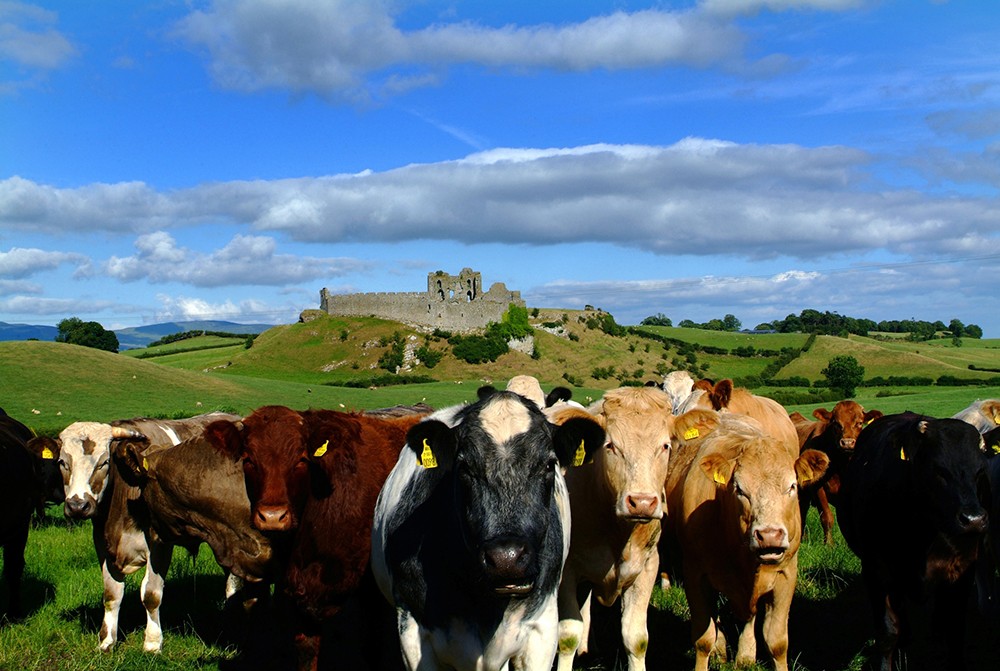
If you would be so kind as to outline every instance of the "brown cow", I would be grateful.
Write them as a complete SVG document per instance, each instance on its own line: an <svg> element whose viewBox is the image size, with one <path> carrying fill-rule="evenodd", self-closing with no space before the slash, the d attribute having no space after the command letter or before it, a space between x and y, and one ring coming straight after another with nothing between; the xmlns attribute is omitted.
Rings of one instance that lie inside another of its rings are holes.
<svg viewBox="0 0 1000 671"><path fill-rule="evenodd" d="M823 478L814 486L800 491L800 503L803 525L810 504L815 503L820 513L820 520L826 544L833 545L833 533L834 515L829 505L836 505L839 492L841 475L852 455L856 441L863 427L884 414L877 410L865 411L861 405L851 400L844 400L837 403L831 411L821 408L814 409L813 415L818 421L811 421L796 411L789 415L796 429L799 439L800 450L817 449L828 455L830 464Z"/></svg>
<svg viewBox="0 0 1000 671"><path fill-rule="evenodd" d="M101 651L109 651L117 641L118 615L125 588L125 577L145 567L146 571L140 589L141 597L147 613L144 650L158 653L162 647L162 631L159 620L159 608L162 597L164 580L172 555L172 545L149 539L141 521L134 516L132 510L141 495L139 487L130 486L111 465L112 445L120 441L133 441L142 444L144 455L172 447L187 439L201 434L207 424L220 418L238 418L224 413L211 413L180 420L159 420L144 418L117 420L109 424L94 422L76 422L65 428L57 439L36 438L29 442L29 447L40 452L47 449L59 463L63 476L65 492L64 512L68 518L92 520L94 544L104 583L104 616L99 637Z"/></svg>
<svg viewBox="0 0 1000 671"><path fill-rule="evenodd" d="M140 487L142 497L137 503L148 518L150 533L157 541L182 546L195 555L202 542L208 544L218 563L227 573L227 600L246 584L245 600L251 601L263 595L268 583L274 580L276 567L270 540L250 524L250 506L241 465L222 455L201 435L169 449L144 454L135 442L120 442L114 448L114 462L129 484Z"/></svg>
<svg viewBox="0 0 1000 671"><path fill-rule="evenodd" d="M658 542L664 509L664 485L672 446L679 439L674 433L675 419L693 424L700 418L716 414L697 409L679 418L671 416L671 400L661 389L650 387L627 387L606 392L603 399L589 408L607 434L603 449L598 450L592 462L570 470L566 476L572 511L571 544L559 592L559 671L569 671L577 651L586 653L591 595L607 607L622 597L622 636L631 671L644 669L648 640L646 613L659 565ZM557 425L567 413L587 413L570 407L554 413ZM586 595L579 592L586 585Z"/></svg>
<svg viewBox="0 0 1000 671"><path fill-rule="evenodd" d="M794 456L751 417L720 412L716 429L703 428L694 442L681 446L670 467L666 485L669 514L663 528L680 546L684 586L692 616L692 636L696 654L695 671L707 671L709 655L721 642L712 611L718 593L724 594L737 618L746 622L739 640L736 664L756 662L755 620L759 608L763 610L762 633L778 671L787 671L788 615L796 580L801 527L797 490L821 477L829 461L825 454L812 450Z"/></svg>
<svg viewBox="0 0 1000 671"><path fill-rule="evenodd" d="M207 428L206 436L217 449L234 460L242 458L253 526L282 544L280 590L293 606L291 621L301 669L316 669L319 662L322 624L355 602L368 581L372 523L377 495L406 442L406 431L425 415L415 414L389 419L324 410L295 411L281 405L258 408L241 422L217 422ZM382 603L372 581L369 608Z"/></svg>

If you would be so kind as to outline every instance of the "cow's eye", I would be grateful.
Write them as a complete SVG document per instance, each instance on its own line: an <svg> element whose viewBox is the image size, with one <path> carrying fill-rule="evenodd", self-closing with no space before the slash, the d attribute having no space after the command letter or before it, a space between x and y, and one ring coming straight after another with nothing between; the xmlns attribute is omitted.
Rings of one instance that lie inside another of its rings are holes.
<svg viewBox="0 0 1000 671"><path fill-rule="evenodd" d="M749 497L744 490L740 487L739 483L734 480L734 490L736 495L741 498L745 499L749 501Z"/></svg>
<svg viewBox="0 0 1000 671"><path fill-rule="evenodd" d="M558 464L558 460L556 458L552 458L547 462L545 467L546 473L554 473Z"/></svg>
<svg viewBox="0 0 1000 671"><path fill-rule="evenodd" d="M669 442L665 442L662 447L665 451L670 449L671 448L671 444Z"/></svg>
<svg viewBox="0 0 1000 671"><path fill-rule="evenodd" d="M792 496L796 495L797 491L798 488L797 483L792 483L788 491L788 496Z"/></svg>
<svg viewBox="0 0 1000 671"><path fill-rule="evenodd" d="M106 469L109 467L109 459L108 461L107 459L102 462L101 463L98 467L99 470Z"/></svg>
<svg viewBox="0 0 1000 671"><path fill-rule="evenodd" d="M610 452L614 453L618 450L613 442L608 442L605 446L606 449Z"/></svg>
<svg viewBox="0 0 1000 671"><path fill-rule="evenodd" d="M245 470L255 470L256 466L255 462L245 457L243 461L243 466Z"/></svg>
<svg viewBox="0 0 1000 671"><path fill-rule="evenodd" d="M58 460L58 464L62 470L68 470L68 465L65 460L61 459Z"/></svg>

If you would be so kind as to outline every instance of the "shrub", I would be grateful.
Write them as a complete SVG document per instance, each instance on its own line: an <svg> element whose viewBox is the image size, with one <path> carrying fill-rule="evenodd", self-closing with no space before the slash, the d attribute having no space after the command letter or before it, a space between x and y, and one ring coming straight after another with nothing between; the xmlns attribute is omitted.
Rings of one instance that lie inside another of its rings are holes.
<svg viewBox="0 0 1000 671"><path fill-rule="evenodd" d="M424 345L417 349L415 353L418 359L429 369L434 368L439 363L443 356L443 352L432 349L426 345Z"/></svg>

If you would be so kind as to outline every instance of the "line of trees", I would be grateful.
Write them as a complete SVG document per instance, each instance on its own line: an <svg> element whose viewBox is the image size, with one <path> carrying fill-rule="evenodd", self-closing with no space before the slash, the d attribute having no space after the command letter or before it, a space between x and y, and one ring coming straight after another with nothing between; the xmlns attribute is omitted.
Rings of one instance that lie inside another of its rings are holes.
<svg viewBox="0 0 1000 671"><path fill-rule="evenodd" d="M791 314L782 319L761 323L754 328L759 331L775 331L783 333L812 333L844 336L851 334L868 336L871 332L908 334L911 340L921 341L943 336L954 338L965 337L979 339L983 336L982 328L975 324L964 324L960 319L951 319L947 325L943 321L907 320L885 320L877 322L870 319L850 317L833 312L805 309L797 315ZM740 331L741 323L735 316L728 314L721 319L713 319L701 324L688 320L682 320L677 326L722 331ZM661 312L643 319L640 325L655 326L672 326L672 321Z"/></svg>

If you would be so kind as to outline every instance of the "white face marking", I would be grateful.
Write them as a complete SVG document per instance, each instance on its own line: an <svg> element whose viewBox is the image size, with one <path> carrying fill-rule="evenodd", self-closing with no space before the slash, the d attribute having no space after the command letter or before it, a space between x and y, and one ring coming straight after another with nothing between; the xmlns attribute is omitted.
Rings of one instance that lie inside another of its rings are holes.
<svg viewBox="0 0 1000 671"><path fill-rule="evenodd" d="M499 398L490 402L485 406L480 414L480 421L485 432L492 437L498 445L502 445L512 438L527 431L531 425L531 419L527 408L516 400L509 398Z"/></svg>
<svg viewBox="0 0 1000 671"><path fill-rule="evenodd" d="M112 434L112 427L107 424L92 422L77 422L64 429L60 435L62 460L70 470L65 482L65 498L90 496L99 502L105 489Z"/></svg>

